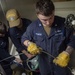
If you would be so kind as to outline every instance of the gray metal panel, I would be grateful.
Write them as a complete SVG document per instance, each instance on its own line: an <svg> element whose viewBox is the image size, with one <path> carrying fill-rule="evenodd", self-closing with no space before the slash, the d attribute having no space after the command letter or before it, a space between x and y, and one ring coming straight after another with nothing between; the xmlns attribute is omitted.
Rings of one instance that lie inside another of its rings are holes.
<svg viewBox="0 0 75 75"><path fill-rule="evenodd" d="M3 21L1 22L6 23L5 14L5 10L4 12L5 8L4 10L5 4L3 3L6 3L2 1L4 0L0 0L0 21Z"/></svg>
<svg viewBox="0 0 75 75"><path fill-rule="evenodd" d="M36 17L37 16L33 14L35 14L34 5L34 4L36 0L6 0L6 8L7 6L6 10L13 8L17 9L19 12L22 18L23 17L28 18L32 20L34 20Z"/></svg>

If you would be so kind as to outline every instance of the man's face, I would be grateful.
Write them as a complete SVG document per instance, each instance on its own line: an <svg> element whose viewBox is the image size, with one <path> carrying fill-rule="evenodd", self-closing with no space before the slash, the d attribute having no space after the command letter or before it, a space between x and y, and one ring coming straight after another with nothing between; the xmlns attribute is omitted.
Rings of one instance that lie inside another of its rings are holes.
<svg viewBox="0 0 75 75"><path fill-rule="evenodd" d="M44 26L52 26L52 24L54 20L54 13L53 13L49 16L45 16L41 14L37 14L37 16L43 25Z"/></svg>

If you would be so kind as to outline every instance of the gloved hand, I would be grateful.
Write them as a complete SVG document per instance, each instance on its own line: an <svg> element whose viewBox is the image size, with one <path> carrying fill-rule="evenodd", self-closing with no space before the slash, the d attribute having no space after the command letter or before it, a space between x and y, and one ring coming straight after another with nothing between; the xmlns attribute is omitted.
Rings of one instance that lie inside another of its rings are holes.
<svg viewBox="0 0 75 75"><path fill-rule="evenodd" d="M39 54L41 52L41 48L36 45L35 43L31 42L30 42L27 49L29 53L33 54L34 55Z"/></svg>
<svg viewBox="0 0 75 75"><path fill-rule="evenodd" d="M67 66L70 59L70 58L69 54L65 51L64 51L60 53L53 61L55 64L60 66L61 67L66 67Z"/></svg>

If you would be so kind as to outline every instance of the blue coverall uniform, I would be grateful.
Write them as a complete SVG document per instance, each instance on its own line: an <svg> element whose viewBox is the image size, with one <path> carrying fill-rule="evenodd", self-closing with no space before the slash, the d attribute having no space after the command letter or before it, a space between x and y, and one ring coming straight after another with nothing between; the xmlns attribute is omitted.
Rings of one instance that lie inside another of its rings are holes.
<svg viewBox="0 0 75 75"><path fill-rule="evenodd" d="M0 63L2 66L5 72L6 72L6 75L12 75L12 70L11 71L10 65L12 61L15 59L15 57L12 57L12 58L2 61L3 59L10 57L11 55L9 54L9 41L8 41L8 35L7 32L6 32L4 37L0 37ZM2 62L1 61L2 61Z"/></svg>
<svg viewBox="0 0 75 75"><path fill-rule="evenodd" d="M37 44L37 46L41 47L43 50L51 54L56 57L59 53L66 49L66 48L68 45L74 48L75 50L75 45L74 47L75 41L75 35L73 35L73 29L69 28L70 27L65 27L64 21L65 23L65 18L60 17L56 16L55 16L53 24L51 28L51 31L49 37L47 34L44 29L42 24L39 19L38 19L30 24L27 29L25 33L23 35L21 40L22 44L25 40L29 40ZM70 74L67 67L63 68L60 67L54 64L53 63L53 58L48 55L44 53L41 53L39 56L39 61L38 59L39 64L39 68L41 73L41 75L71 75L71 72Z"/></svg>
<svg viewBox="0 0 75 75"><path fill-rule="evenodd" d="M23 52L21 51L26 49L21 43L21 37L24 32L25 32L27 27L31 22L30 20L25 18L21 18L22 22L22 28L14 27L8 29L9 35L13 43L17 49L17 50L19 53ZM23 54L21 55L20 56L22 60L26 61L27 57ZM26 64L26 62L23 62L24 67L27 68L28 68Z"/></svg>

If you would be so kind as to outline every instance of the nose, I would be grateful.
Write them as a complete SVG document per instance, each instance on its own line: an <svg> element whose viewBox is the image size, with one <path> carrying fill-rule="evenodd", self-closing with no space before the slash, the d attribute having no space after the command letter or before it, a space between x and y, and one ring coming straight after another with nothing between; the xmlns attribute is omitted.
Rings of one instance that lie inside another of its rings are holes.
<svg viewBox="0 0 75 75"><path fill-rule="evenodd" d="M49 25L50 23L50 21L46 21L46 24Z"/></svg>

